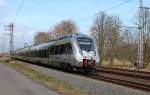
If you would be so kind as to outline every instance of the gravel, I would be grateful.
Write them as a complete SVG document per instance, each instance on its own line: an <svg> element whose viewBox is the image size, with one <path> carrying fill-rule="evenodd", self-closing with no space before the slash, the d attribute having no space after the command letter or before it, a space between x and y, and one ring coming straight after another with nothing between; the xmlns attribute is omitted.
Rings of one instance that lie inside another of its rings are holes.
<svg viewBox="0 0 150 95"><path fill-rule="evenodd" d="M53 77L60 81L62 81L67 84L72 86L77 89L81 89L80 90L88 92L91 95L150 95L150 92L146 92L138 90L131 88L125 87L120 85L109 83L102 81L100 81L88 78L83 76L72 74L71 74L64 72L52 69L39 66L31 64L29 66L33 69L42 73L51 77Z"/></svg>

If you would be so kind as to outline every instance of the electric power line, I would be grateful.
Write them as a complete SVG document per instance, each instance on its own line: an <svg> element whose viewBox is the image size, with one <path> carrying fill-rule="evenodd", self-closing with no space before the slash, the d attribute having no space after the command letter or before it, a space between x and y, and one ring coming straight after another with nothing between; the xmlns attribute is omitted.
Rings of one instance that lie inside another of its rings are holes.
<svg viewBox="0 0 150 95"><path fill-rule="evenodd" d="M110 8L105 11L109 11L119 7L132 1L134 0L127 0L123 2Z"/></svg>
<svg viewBox="0 0 150 95"><path fill-rule="evenodd" d="M121 3L110 8L106 10L104 10L105 12L110 11L119 7L132 1L134 0L127 0L123 2L121 2ZM78 21L79 23L89 19L95 16L95 15L81 19Z"/></svg>
<svg viewBox="0 0 150 95"><path fill-rule="evenodd" d="M12 21L12 22L16 22L15 21L20 13L22 9L24 2L24 0L22 0L20 5Z"/></svg>

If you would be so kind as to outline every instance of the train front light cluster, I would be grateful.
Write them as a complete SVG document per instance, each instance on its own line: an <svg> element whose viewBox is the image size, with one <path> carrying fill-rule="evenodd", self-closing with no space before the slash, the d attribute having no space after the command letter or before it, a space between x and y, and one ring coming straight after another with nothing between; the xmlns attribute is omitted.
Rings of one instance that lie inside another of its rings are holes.
<svg viewBox="0 0 150 95"><path fill-rule="evenodd" d="M92 60L84 58L83 60L83 64L82 67L84 68L91 67L95 67L96 65L96 60Z"/></svg>

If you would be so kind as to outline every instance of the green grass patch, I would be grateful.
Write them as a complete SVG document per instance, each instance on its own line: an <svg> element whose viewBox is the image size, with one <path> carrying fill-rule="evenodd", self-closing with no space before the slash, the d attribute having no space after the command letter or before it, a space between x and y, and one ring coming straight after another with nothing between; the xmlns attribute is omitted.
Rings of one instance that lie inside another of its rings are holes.
<svg viewBox="0 0 150 95"><path fill-rule="evenodd" d="M10 64L5 62L7 65L22 73L23 74L34 81L44 85L45 86L57 92L58 92L63 95L89 95L88 93L78 90L69 85L67 85L64 83L60 81L59 81L56 79L45 75L30 68L25 64L14 63Z"/></svg>
<svg viewBox="0 0 150 95"><path fill-rule="evenodd" d="M0 60L1 65L3 63L8 63L8 61L6 60Z"/></svg>

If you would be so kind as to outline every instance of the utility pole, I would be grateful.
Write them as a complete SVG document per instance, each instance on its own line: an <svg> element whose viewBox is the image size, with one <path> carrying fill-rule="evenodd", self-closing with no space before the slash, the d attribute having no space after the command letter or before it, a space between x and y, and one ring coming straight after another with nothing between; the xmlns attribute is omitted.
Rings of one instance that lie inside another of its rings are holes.
<svg viewBox="0 0 150 95"><path fill-rule="evenodd" d="M14 25L15 24L11 23L7 26L5 26L5 30L9 30L11 32L8 34L10 38L9 45L10 45L9 48L10 59L12 59L14 48Z"/></svg>
<svg viewBox="0 0 150 95"><path fill-rule="evenodd" d="M143 7L143 0L140 0L140 7Z"/></svg>
<svg viewBox="0 0 150 95"><path fill-rule="evenodd" d="M143 6L143 0L140 0L139 15L139 30L140 34L139 45L138 50L137 61L137 65L138 69L141 68L143 68L145 65L145 60L144 56L145 58L145 54L146 50L145 52L146 44L147 41L146 40L148 35L147 31L148 33L148 27L150 19L149 8L150 10L150 8L146 7Z"/></svg>
<svg viewBox="0 0 150 95"><path fill-rule="evenodd" d="M139 13L139 26L140 24L139 29L140 34L139 45L138 49L137 62L137 68L143 68L144 66L144 46L143 48L144 44L144 36L143 23L143 0L140 0L140 4Z"/></svg>
<svg viewBox="0 0 150 95"><path fill-rule="evenodd" d="M6 50L5 52L6 48L6 41L5 36L3 36L2 47L2 54L5 54Z"/></svg>

